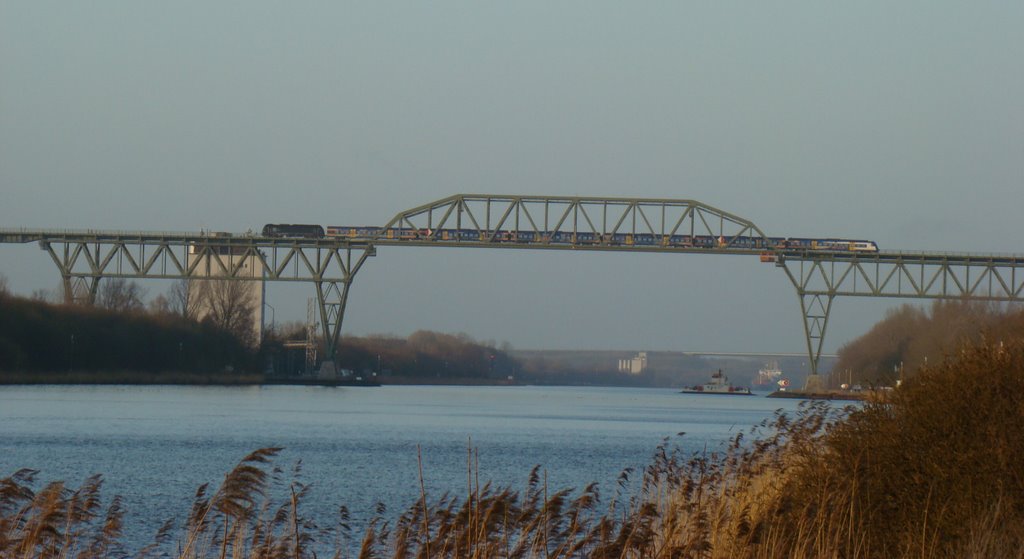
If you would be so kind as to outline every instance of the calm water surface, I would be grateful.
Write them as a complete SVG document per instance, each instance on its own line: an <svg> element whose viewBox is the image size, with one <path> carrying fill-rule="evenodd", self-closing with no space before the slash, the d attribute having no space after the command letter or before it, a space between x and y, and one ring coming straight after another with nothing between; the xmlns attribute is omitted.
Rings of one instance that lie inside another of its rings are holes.
<svg viewBox="0 0 1024 559"><path fill-rule="evenodd" d="M417 501L419 494L417 447L421 449L428 494L466 494L468 445L478 450L480 479L522 490L532 466L541 465L551 488L582 487L596 480L606 496L613 492L618 475L627 467L642 468L664 438L687 433L674 441L686 451L718 448L734 435L772 416L776 409L796 410L796 401L748 397L684 395L672 390L619 388L394 386L371 388L266 387L0 386L0 478L26 466L40 470L43 481L62 479L75 486L94 472L105 475L104 496L124 496L131 542L144 544L167 518L185 519L195 489L202 483L216 484L247 452L270 445L286 448L276 463L289 469L301 459L301 480L314 486L304 509L322 525L332 524L339 504L349 507L357 529L373 514L378 501L396 513Z"/></svg>

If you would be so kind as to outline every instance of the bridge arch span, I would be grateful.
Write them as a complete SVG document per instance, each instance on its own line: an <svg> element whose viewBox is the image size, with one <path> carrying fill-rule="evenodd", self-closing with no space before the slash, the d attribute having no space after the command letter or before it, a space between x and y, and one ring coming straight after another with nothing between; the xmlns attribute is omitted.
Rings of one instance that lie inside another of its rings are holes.
<svg viewBox="0 0 1024 559"><path fill-rule="evenodd" d="M381 228L380 236L393 229L409 229L426 232L426 240L436 240L444 230L475 231L479 240L492 243L501 240L501 235L532 234L541 239L550 239L559 234L585 237L592 243L609 243L624 236L651 235L663 240L676 236L711 237L724 240L718 248L729 250L740 239L754 237L767 238L763 231L752 221L694 200L676 199L594 197L526 196L486 194L457 194L400 212Z"/></svg>

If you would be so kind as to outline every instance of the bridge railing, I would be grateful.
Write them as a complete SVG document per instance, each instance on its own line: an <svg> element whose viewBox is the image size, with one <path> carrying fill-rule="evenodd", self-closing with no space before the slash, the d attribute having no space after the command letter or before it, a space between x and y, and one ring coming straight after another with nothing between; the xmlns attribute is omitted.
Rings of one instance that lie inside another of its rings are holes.
<svg viewBox="0 0 1024 559"><path fill-rule="evenodd" d="M922 262L939 263L946 261L959 262L997 262L1001 263L1024 262L1024 254L1014 253L982 253L947 251L902 251L856 252L801 251L783 250L776 251L789 260L819 260L826 256L833 259L845 261L880 261L884 262L905 261L909 263L918 263Z"/></svg>
<svg viewBox="0 0 1024 559"><path fill-rule="evenodd" d="M136 238L141 237L151 238L158 237L214 238L219 235L225 235L225 233L208 231L137 231L94 229L52 228L0 228L0 236L50 236L57 235ZM227 235L240 237L255 236L251 231L247 233L228 233Z"/></svg>
<svg viewBox="0 0 1024 559"><path fill-rule="evenodd" d="M253 238L257 235L251 231L244 233L229 233L217 231L132 231L113 229L87 229L59 228L46 229L25 227L16 228L0 228L0 240L18 243L27 243L55 238L54 236L66 235L70 238L121 239L240 239Z"/></svg>
<svg viewBox="0 0 1024 559"><path fill-rule="evenodd" d="M1001 252L983 253L955 251L918 251L903 250L899 251L886 251L879 254L886 256L892 256L908 258L940 258L945 257L949 258L978 260L993 259L1013 259L1024 260L1024 254L1020 253L1005 253Z"/></svg>

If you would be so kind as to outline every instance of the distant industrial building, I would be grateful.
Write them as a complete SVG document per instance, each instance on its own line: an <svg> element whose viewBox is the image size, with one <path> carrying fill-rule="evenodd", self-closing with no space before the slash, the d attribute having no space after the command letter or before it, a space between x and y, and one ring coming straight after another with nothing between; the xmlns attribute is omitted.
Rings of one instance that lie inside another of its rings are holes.
<svg viewBox="0 0 1024 559"><path fill-rule="evenodd" d="M216 246L216 254L210 255L194 245L189 248L189 266L194 266L193 280L189 280L188 295L188 306L194 310L194 317L199 321L211 316L217 322L225 323L231 329L249 323L251 336L244 336L253 344L259 344L263 336L263 313L265 298L265 267L259 258L246 257L246 247ZM216 280L227 275L229 270L236 270L233 275L237 277L251 277L253 280ZM241 335L246 332L237 330Z"/></svg>
<svg viewBox="0 0 1024 559"><path fill-rule="evenodd" d="M619 360L619 364L618 368L619 372L623 372L631 374L641 374L647 367L647 352L639 352L636 357L629 359Z"/></svg>

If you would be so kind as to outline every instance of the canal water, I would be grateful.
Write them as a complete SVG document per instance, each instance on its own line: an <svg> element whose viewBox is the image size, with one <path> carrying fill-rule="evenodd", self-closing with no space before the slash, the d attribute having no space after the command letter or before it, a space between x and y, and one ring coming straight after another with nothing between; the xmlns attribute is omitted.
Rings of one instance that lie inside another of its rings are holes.
<svg viewBox="0 0 1024 559"><path fill-rule="evenodd" d="M474 478L522 490L533 467L539 464L551 490L597 483L606 497L614 493L620 473L627 468L642 468L666 438L686 452L720 449L739 431L746 431L779 410L795 411L797 402L753 396L682 395L675 390L579 387L540 387L388 386L372 388L331 387L0 386L0 478L26 467L40 470L42 481L63 480L75 487L91 474L103 474L105 498L117 494L125 498L127 539L134 549L148 543L160 524L171 517L184 522L196 488L206 482L215 486L240 459L255 449L271 446L284 447L275 463L289 472L299 463L299 481L313 485L303 510L322 526L333 524L341 504L349 509L356 534L377 511L379 502L394 516L417 501L420 491L418 454L422 456L423 477L428 496L467 493L467 448L474 448Z"/></svg>

